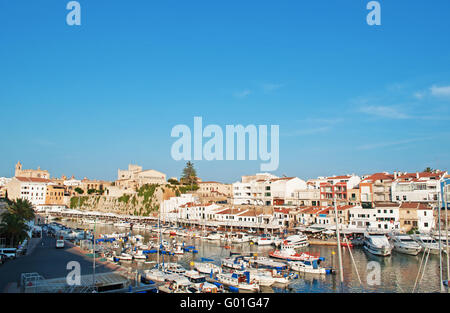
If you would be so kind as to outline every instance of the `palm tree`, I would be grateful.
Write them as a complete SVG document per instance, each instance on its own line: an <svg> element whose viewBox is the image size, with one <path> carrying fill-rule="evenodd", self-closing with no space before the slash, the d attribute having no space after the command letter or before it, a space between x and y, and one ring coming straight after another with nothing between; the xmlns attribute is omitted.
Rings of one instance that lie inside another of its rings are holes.
<svg viewBox="0 0 450 313"><path fill-rule="evenodd" d="M10 204L9 208L10 212L16 215L20 218L24 220L26 222L34 219L35 217L35 212L34 212L32 203L30 201L21 199L17 199Z"/></svg>
<svg viewBox="0 0 450 313"><path fill-rule="evenodd" d="M7 235L10 239L10 247L14 247L16 242L20 242L29 236L27 232L29 230L29 226L25 224L25 222L23 218L9 210L2 214L2 222L0 225L0 233Z"/></svg>

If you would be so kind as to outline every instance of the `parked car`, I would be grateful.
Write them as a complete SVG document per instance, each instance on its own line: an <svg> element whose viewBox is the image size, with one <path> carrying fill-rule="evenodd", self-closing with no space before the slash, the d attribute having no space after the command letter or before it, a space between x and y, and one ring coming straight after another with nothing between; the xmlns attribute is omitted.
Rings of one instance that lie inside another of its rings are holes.
<svg viewBox="0 0 450 313"><path fill-rule="evenodd" d="M56 241L56 248L64 248L64 240L60 239Z"/></svg>
<svg viewBox="0 0 450 313"><path fill-rule="evenodd" d="M6 255L8 259L15 259L17 255L17 249L15 248L0 248L0 254L2 254Z"/></svg>

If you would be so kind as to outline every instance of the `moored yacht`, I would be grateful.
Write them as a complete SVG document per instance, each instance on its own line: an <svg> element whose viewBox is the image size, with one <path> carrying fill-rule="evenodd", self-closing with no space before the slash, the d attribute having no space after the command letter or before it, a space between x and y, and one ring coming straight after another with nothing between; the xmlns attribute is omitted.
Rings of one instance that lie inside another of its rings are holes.
<svg viewBox="0 0 450 313"><path fill-rule="evenodd" d="M370 253L379 256L387 256L391 255L392 249L392 248L386 236L386 235L379 233L366 233L364 239L363 248Z"/></svg>
<svg viewBox="0 0 450 313"><path fill-rule="evenodd" d="M415 242L411 236L404 234L392 234L391 237L392 242L394 247L394 251L405 254L413 255L417 255L422 249L422 247L416 242Z"/></svg>
<svg viewBox="0 0 450 313"><path fill-rule="evenodd" d="M309 246L309 242L307 236L301 233L295 235L289 236L280 242L281 241L274 241L279 245L283 243L284 242L286 242L291 245L295 248L298 248L305 247Z"/></svg>
<svg viewBox="0 0 450 313"><path fill-rule="evenodd" d="M428 235L422 234L416 234L413 238L422 248L424 253L428 253L437 255L438 253L439 255L439 244L435 239Z"/></svg>

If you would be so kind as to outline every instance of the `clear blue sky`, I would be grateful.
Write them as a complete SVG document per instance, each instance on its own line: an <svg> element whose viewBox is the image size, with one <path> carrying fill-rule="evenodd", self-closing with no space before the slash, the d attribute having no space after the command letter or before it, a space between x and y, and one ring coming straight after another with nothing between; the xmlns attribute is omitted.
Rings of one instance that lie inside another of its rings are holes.
<svg viewBox="0 0 450 313"><path fill-rule="evenodd" d="M381 26L367 26L367 1L231 0L152 1L81 0L81 26L66 26L66 0L45 1L0 0L0 103L1 125L0 176L12 177L15 163L20 159L26 168L40 167L50 171L52 176L71 175L81 178L115 179L119 168L126 168L130 162L165 172L169 176L179 176L185 162L171 160L170 149L175 139L170 137L171 128L177 124L193 125L193 116L202 116L204 124L269 124L280 124L280 167L274 174L308 178L324 175L400 170L415 171L427 167L448 169L450 158L450 0L423 1L409 0L381 1ZM193 161L201 179L234 182L243 175L259 172L260 161Z"/></svg>

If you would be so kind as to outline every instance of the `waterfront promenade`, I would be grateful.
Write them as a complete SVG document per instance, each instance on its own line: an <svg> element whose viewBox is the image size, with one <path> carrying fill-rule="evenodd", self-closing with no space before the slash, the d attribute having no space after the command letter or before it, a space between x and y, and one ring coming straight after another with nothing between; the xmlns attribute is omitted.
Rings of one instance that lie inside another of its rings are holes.
<svg viewBox="0 0 450 313"><path fill-rule="evenodd" d="M35 246L27 252L27 255L18 257L14 260L10 260L0 266L0 293L17 292L21 292L18 285L22 273L36 272L46 279L65 277L69 272L66 268L68 262L73 261L79 261L81 268L81 275L87 275L92 274L93 270L92 258L85 256L78 247L66 242L64 249L55 249L56 239L49 236L43 235L42 240L33 240ZM96 273L101 273L110 272L115 269L114 265L99 262L96 266Z"/></svg>

